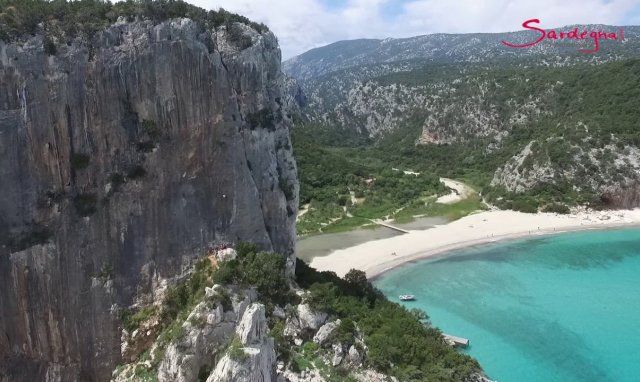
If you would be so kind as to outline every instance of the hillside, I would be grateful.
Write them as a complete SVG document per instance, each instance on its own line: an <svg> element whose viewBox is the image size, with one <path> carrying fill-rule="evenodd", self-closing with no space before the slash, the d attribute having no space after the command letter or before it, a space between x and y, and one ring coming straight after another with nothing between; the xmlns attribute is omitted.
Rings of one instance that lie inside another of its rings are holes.
<svg viewBox="0 0 640 382"><path fill-rule="evenodd" d="M638 205L637 186L640 175L639 150L639 70L638 27L625 27L625 41L603 43L599 53L591 55L578 52L575 42L544 42L530 50L505 48L499 41L526 41L525 32L500 34L433 35L404 39L347 41L316 49L286 62L285 67L290 75L297 76L309 102L301 116L306 122L294 136L320 130L334 137L319 143L318 150L340 151L343 158L354 163L384 163L389 167L408 169L432 176L463 179L476 186L489 201L503 208L513 208L530 212L542 208L557 209L559 205L587 204L596 207L630 207ZM308 173L318 174L319 168L307 168L301 161L302 196L318 194L316 186L306 181ZM422 195L394 206L396 210L424 200ZM617 27L587 26L586 29L618 30ZM375 175L370 171L359 181Z"/></svg>
<svg viewBox="0 0 640 382"><path fill-rule="evenodd" d="M578 42L572 41L545 41L528 49L515 49L504 46L501 41L511 42L517 44L533 41L539 36L537 32L527 31L500 33L433 34L406 38L370 39L339 41L320 48L316 48L283 62L283 71L303 83L346 69L350 72L359 71L360 67L374 66L386 67L390 70L399 70L409 62L415 62L419 67L425 63L483 63L492 62L499 65L512 60L525 60L533 66L537 60L542 65L564 65L576 62L601 62L609 60L636 56L640 47L640 43L637 38L640 34L640 26L624 26L625 41L601 41L601 48L597 55L583 55L577 49L590 49L593 45L593 39L586 39ZM621 27L601 25L571 25L556 29L566 31L574 29L593 31L598 30L618 33Z"/></svg>

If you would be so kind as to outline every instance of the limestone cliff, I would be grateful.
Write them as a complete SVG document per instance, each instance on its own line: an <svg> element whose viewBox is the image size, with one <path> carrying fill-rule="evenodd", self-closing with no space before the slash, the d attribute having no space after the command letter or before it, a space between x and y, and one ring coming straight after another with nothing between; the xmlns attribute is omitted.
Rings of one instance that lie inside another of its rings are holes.
<svg viewBox="0 0 640 382"><path fill-rule="evenodd" d="M120 358L120 337L118 307L129 306L139 293L152 291L162 279L180 274L194 256L209 246L246 240L287 255L292 270L298 185L289 136L290 118L282 103L284 81L280 68L281 55L274 35L236 22L211 31L188 19L174 19L159 23L149 21L119 22L94 35L89 41L78 38L67 44L57 43L55 54L45 51L42 33L19 43L0 42L0 178L0 381L40 381L107 380Z"/></svg>

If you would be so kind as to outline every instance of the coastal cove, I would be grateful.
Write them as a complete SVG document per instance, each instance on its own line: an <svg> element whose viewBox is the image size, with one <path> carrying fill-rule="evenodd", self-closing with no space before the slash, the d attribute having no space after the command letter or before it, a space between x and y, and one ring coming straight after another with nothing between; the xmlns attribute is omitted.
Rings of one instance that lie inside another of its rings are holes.
<svg viewBox="0 0 640 382"><path fill-rule="evenodd" d="M429 314L431 323L445 332L470 339L471 346L465 351L479 361L490 378L499 381L568 381L635 381L640 371L640 352L635 344L640 332L637 322L640 318L640 283L636 280L640 267L640 227L575 232L506 241L450 251L444 256L433 257L409 263L385 273L375 279L375 285L394 301L401 294L410 293L416 296L416 302L401 302L408 308L422 309Z"/></svg>
<svg viewBox="0 0 640 382"><path fill-rule="evenodd" d="M506 210L495 210L476 213L452 222L429 229L411 231L406 234L367 242L350 247L336 250L325 256L312 258L310 265L320 271L334 271L341 277L353 268L364 271L370 279L403 264L412 261L437 255L466 247L512 239L523 238L573 231L613 228L640 225L640 209L633 210L603 211L584 211L566 215L547 213L530 214Z"/></svg>

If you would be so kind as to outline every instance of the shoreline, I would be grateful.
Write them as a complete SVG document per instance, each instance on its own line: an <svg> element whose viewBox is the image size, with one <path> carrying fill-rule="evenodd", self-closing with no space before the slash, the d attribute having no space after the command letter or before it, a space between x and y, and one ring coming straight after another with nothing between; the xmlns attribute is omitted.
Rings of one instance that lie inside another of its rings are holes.
<svg viewBox="0 0 640 382"><path fill-rule="evenodd" d="M313 258L309 265L320 271L334 271L341 277L353 268L364 271L369 279L373 280L393 269L414 261L444 255L448 252L475 246L525 238L535 238L549 235L590 230L601 230L640 226L640 209L633 210L601 211L584 211L566 215L547 213L528 214L512 211L485 211L470 215L449 223L424 230L415 230L403 235L367 242L347 248L334 251L325 256Z"/></svg>

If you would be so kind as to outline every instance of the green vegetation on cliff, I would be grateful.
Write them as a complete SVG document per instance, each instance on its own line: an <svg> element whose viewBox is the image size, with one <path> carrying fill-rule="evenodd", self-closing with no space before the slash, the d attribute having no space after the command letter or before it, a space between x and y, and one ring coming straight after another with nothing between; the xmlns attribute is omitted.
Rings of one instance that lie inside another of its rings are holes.
<svg viewBox="0 0 640 382"><path fill-rule="evenodd" d="M302 200L323 200L320 196L336 195L335 185L346 179L354 164L366 164L383 168L409 169L434 178L443 177L463 180L477 188L484 198L500 207L535 213L539 209L567 212L565 206L585 204L595 207L604 206L601 198L603 187L612 186L625 187L638 179L640 100L640 60L633 58L599 65L579 64L562 67L525 66L523 61L486 64L446 65L425 64L423 68L375 77L352 92L358 93L358 103L375 105L368 113L396 117L389 110L402 107L403 113L392 128L374 140L364 134L355 134L362 122L343 110L344 120L336 122L331 111L324 115L329 121L321 127L311 124L299 126L294 134L294 150L300 159ZM305 134L316 135L321 128L334 137L301 144L299 138ZM416 144L425 130L434 133L434 142ZM427 99L428 111L420 99ZM335 109L349 107L346 102ZM303 219L300 227L307 228ZM382 99L390 99L388 105Z"/></svg>
<svg viewBox="0 0 640 382"><path fill-rule="evenodd" d="M407 172L411 167L394 168L392 163L370 155L370 150L365 147L340 147L349 137L341 141L341 135L346 132L324 130L313 125L304 125L296 128L293 133L293 144L298 164L300 180L300 204L308 209L298 221L298 233L303 234L315 232L333 232L346 230L371 223L369 219L374 219L392 215L410 206L424 205L431 196L445 194L447 190L437 177L429 174Z"/></svg>
<svg viewBox="0 0 640 382"><path fill-rule="evenodd" d="M386 374L394 376L403 381L460 381L469 380L470 376L481 371L478 363L471 358L458 352L445 343L439 330L425 323L427 316L421 311L407 309L386 299L383 294L368 281L364 272L351 270L342 280L332 272L318 272L299 260L296 271L296 280L301 287L309 290L310 295L309 300L313 307L319 310L328 312L333 316L342 320L341 330L336 334L341 336L343 341L349 341L356 326L364 333L366 346L368 347L368 362L370 366Z"/></svg>
<svg viewBox="0 0 640 382"><path fill-rule="evenodd" d="M122 315L123 327L130 332L142 327L157 334L154 347L141 349L130 369L139 380L154 380L168 344L181 340L186 334L183 324L194 307L204 300L212 307L221 303L225 311L233 310L231 301L224 301L226 290L244 290L255 287L259 301L266 306L269 332L274 339L278 361L282 361L287 369L298 372L307 369L317 369L327 381L340 382L354 381L349 375L353 370L343 366L334 367L326 363L326 353L332 348L311 342L312 333L302 334L303 344L295 345L285 333L286 319L271 313L279 306L289 317L301 302L308 304L314 311L328 314L328 323L340 319L341 323L327 341L331 343L339 343L348 348L353 345L366 355L362 368L369 368L405 381L437 381L444 382L467 381L482 372L477 362L446 344L439 330L430 326L425 314L416 310L411 311L390 301L366 279L364 272L352 270L342 279L331 272L318 272L301 261L297 262L295 279L286 278L284 257L278 254L261 252L252 244L238 244L236 259L218 262L214 267L208 257L197 262L190 276L170 288L160 306L143 307L134 312L125 310ZM223 346L230 357L240 360L247 356L237 338L233 336L228 344L208 344L215 347ZM223 285L215 288L217 297L205 297L205 288L215 284ZM159 319L157 326L143 326ZM116 375L123 371L127 365L121 365Z"/></svg>
<svg viewBox="0 0 640 382"><path fill-rule="evenodd" d="M7 40L18 39L25 35L35 34L41 22L48 37L52 35L59 39L70 39L78 36L89 37L98 31L113 23L120 17L132 20L137 18L148 19L158 22L173 18L186 17L195 21L208 28L213 28L233 22L240 22L251 26L259 31L267 31L266 26L252 22L245 17L222 10L214 11L208 11L181 0L128 0L115 3L102 0L0 0L0 39ZM47 38L44 43L48 53L55 54L55 48L51 39Z"/></svg>

